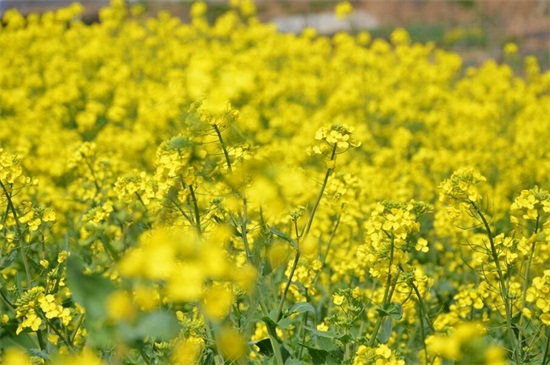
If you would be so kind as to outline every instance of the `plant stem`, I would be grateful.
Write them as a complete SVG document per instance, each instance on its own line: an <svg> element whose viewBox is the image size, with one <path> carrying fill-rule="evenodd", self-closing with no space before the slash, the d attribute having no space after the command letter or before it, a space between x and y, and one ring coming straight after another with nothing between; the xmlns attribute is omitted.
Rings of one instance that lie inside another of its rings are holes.
<svg viewBox="0 0 550 365"><path fill-rule="evenodd" d="M327 170L320 190L313 207L304 231L304 238L308 235L312 225L314 217L322 197L327 184L328 180L334 169L334 165L331 165ZM295 259L292 266L291 271L282 296L277 310L276 317L276 323L281 319L282 312L282 308L284 304L287 293L292 281L300 256L299 245L298 248ZM337 146L334 144L331 155L330 159L332 162L335 158Z"/></svg>
<svg viewBox="0 0 550 365"><path fill-rule="evenodd" d="M228 152L224 142L219 128L217 124L213 124L213 127L217 135L225 157L229 172L232 173L232 167Z"/></svg>
<svg viewBox="0 0 550 365"><path fill-rule="evenodd" d="M32 287L32 278L30 272L28 261L26 255L26 249L23 235L20 226L20 224L17 213L14 206L11 196L6 187L0 179L0 185L6 197L9 210L11 210L13 216L16 224L15 225L16 232L20 242L20 251L21 257L27 278L28 282L27 285L28 289Z"/></svg>
<svg viewBox="0 0 550 365"><path fill-rule="evenodd" d="M82 157L86 164L89 169L93 179L94 185L96 189L96 193L99 194L101 190L101 188L97 180L93 167L91 163L83 153L81 153Z"/></svg>
<svg viewBox="0 0 550 365"><path fill-rule="evenodd" d="M202 236L202 231L200 219L200 214L197 199L192 185L188 185L193 204L194 213L195 217L195 223L198 236Z"/></svg>
<svg viewBox="0 0 550 365"><path fill-rule="evenodd" d="M550 362L550 327L546 327L546 333L547 341L544 352L542 360L541 365L545 365Z"/></svg>
<svg viewBox="0 0 550 365"><path fill-rule="evenodd" d="M527 298L526 300L527 295L527 291L530 281L530 270L535 251L537 241L535 239L532 244L523 280L522 297L522 304L521 309L526 308ZM520 347L523 347L522 344L524 340L523 335L523 325L524 317L525 316L521 315L519 323L519 333L518 342ZM533 234L534 235L538 234L539 225L540 213L537 217L535 227ZM523 358L526 358L527 353L523 354Z"/></svg>
<svg viewBox="0 0 550 365"><path fill-rule="evenodd" d="M204 315L203 318L204 322L206 329L205 327L207 339L212 343L212 345L216 344L216 341L213 336L213 332L209 321ZM215 353L214 356L214 360L216 365L222 365L223 361L217 353Z"/></svg>
<svg viewBox="0 0 550 365"><path fill-rule="evenodd" d="M490 242L490 252L496 268L499 281L500 293L505 307L507 328L510 337L515 348L514 355L518 364L521 363L520 360L521 345L516 337L514 333L512 319L512 312L509 300L508 299L508 288L505 280L504 275L494 240L492 231L488 222L483 213L476 203L470 200L469 202L480 218L483 224Z"/></svg>
<svg viewBox="0 0 550 365"><path fill-rule="evenodd" d="M332 166L327 169L321 188L314 204L306 226L304 235L307 236L311 228L315 214L322 197L327 184L328 180L330 176L334 170L334 166ZM332 162L335 158L337 146L336 147L336 143L333 147L330 159Z"/></svg>
<svg viewBox="0 0 550 365"><path fill-rule="evenodd" d="M241 235L247 258L248 262L253 265L253 256L251 252L250 247L248 240L247 233L247 202L246 197L243 197L243 211L241 219Z"/></svg>
<svg viewBox="0 0 550 365"><path fill-rule="evenodd" d="M423 300L417 287L412 281L410 284L414 291L416 296L417 296L417 301L421 311L421 314L425 317L426 321L432 332L435 332L435 330L432 323L431 322L430 318L428 316L428 312Z"/></svg>
<svg viewBox="0 0 550 365"><path fill-rule="evenodd" d="M296 269L299 261L300 256L300 252L298 249L292 266L291 271L280 301L276 314L276 318L275 322L277 322L281 319L282 313L282 309L290 286Z"/></svg>
<svg viewBox="0 0 550 365"><path fill-rule="evenodd" d="M391 234L390 252L390 256L388 268L388 275L385 287L382 307L384 307L390 302L393 292L393 288L390 292L390 287L397 285L397 276L393 286L391 282L392 278L391 272L393 263L394 253L394 238ZM373 333L369 342L369 347L373 347L375 343L377 335L385 315L381 315L378 319L374 329Z"/></svg>

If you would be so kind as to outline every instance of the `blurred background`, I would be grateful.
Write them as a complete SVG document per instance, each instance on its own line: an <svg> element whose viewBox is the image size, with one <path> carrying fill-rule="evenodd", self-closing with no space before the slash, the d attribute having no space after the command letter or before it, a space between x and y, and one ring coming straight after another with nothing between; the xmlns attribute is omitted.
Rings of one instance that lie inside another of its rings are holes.
<svg viewBox="0 0 550 365"><path fill-rule="evenodd" d="M506 56L509 62L514 63L514 56L518 67L521 67L521 56L533 55L538 58L542 69L546 70L550 69L550 0L372 0L350 1L356 11L348 19L340 20L334 14L334 9L338 1L328 0L256 0L259 18L265 22L274 22L280 31L299 33L307 26L316 27L321 34L330 35L340 31L354 32L367 30L374 36L387 38L394 27L401 27L408 30L413 41L427 42L432 41L443 48L459 52L462 56L466 65L478 65L490 57L500 62ZM16 8L23 14L53 10L71 4L72 0L0 0L0 17L8 8ZM193 1L185 0L127 0L128 3L138 3L145 6L147 16L155 16L160 10L165 10L187 22L189 9ZM99 8L109 5L109 0L80 0L84 7L84 21L90 23L97 21ZM212 20L229 8L226 0L206 0L209 6L208 18ZM505 55L503 51L506 44L512 42L519 46L519 55Z"/></svg>

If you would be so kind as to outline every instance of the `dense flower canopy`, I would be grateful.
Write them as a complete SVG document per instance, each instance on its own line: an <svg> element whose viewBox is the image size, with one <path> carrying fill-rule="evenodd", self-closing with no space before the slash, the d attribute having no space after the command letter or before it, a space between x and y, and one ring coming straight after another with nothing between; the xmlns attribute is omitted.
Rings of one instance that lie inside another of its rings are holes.
<svg viewBox="0 0 550 365"><path fill-rule="evenodd" d="M550 360L550 235L550 72L541 72L535 57L526 57L523 70L513 70L508 64L489 61L478 67L463 68L461 57L430 44L413 43L405 30L395 29L389 40L374 39L366 32L320 36L310 27L298 35L278 33L273 25L257 21L250 0L232 1L230 10L209 23L206 3L193 3L189 25L165 12L152 19L141 16L142 8L116 0L100 11L98 24L83 24L80 5L28 17L8 9L0 26L0 173L0 360L4 363L161 364L226 363L469 364L542 363ZM354 9L346 2L336 6L337 14L343 18Z"/></svg>

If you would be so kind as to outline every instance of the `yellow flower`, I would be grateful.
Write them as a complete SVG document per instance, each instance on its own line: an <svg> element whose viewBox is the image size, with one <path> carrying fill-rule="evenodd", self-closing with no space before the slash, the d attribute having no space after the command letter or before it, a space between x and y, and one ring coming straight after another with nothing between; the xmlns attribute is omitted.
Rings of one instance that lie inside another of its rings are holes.
<svg viewBox="0 0 550 365"><path fill-rule="evenodd" d="M231 361L235 361L245 356L248 347L245 340L239 332L232 328L224 327L220 331L217 337L217 342L218 348L223 357Z"/></svg>
<svg viewBox="0 0 550 365"><path fill-rule="evenodd" d="M131 321L135 318L136 314L135 308L130 294L125 291L121 290L117 290L110 295L107 300L106 304L107 314L110 319L114 321Z"/></svg>
<svg viewBox="0 0 550 365"><path fill-rule="evenodd" d="M340 19L344 19L348 16L353 13L354 10L353 7L349 1L342 1L337 4L335 8L335 13L339 20Z"/></svg>
<svg viewBox="0 0 550 365"><path fill-rule="evenodd" d="M338 306L341 306L343 304L345 297L342 295L334 294L332 295L333 299L333 303Z"/></svg>
<svg viewBox="0 0 550 365"><path fill-rule="evenodd" d="M33 364L29 355L23 351L17 348L10 347L4 352L2 364L7 365L29 365Z"/></svg>
<svg viewBox="0 0 550 365"><path fill-rule="evenodd" d="M204 312L210 319L218 321L222 319L228 315L231 309L233 302L233 294L230 288L224 286L218 285L209 288L205 293L202 300L202 307Z"/></svg>
<svg viewBox="0 0 550 365"><path fill-rule="evenodd" d="M387 345L383 344L381 344L376 348L375 353L378 355L384 358L384 359L388 359L391 357L392 353L390 349Z"/></svg>
<svg viewBox="0 0 550 365"><path fill-rule="evenodd" d="M514 55L518 53L518 48L517 44L511 42L504 44L504 53L509 56L512 55Z"/></svg>
<svg viewBox="0 0 550 365"><path fill-rule="evenodd" d="M204 341L200 338L192 337L187 339L177 342L173 349L172 354L171 360L174 365L192 365L196 364L203 350L204 345Z"/></svg>

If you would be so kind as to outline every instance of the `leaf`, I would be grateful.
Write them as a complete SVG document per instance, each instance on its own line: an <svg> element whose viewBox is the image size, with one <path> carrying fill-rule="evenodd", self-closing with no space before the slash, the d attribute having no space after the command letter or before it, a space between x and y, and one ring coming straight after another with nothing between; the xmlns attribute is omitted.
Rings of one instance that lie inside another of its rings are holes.
<svg viewBox="0 0 550 365"><path fill-rule="evenodd" d="M290 357L285 361L284 365L308 365L307 363L301 360Z"/></svg>
<svg viewBox="0 0 550 365"><path fill-rule="evenodd" d="M160 340L161 341L170 339L178 335L179 328L175 315L169 312L156 311L156 312L147 313L139 318L133 326L129 326L130 332L126 334L128 340L140 340L148 337L152 337L156 340Z"/></svg>
<svg viewBox="0 0 550 365"><path fill-rule="evenodd" d="M402 319L403 315L403 308L401 304L399 303L390 303L390 307L388 311L389 315L391 316L393 320L398 321Z"/></svg>
<svg viewBox="0 0 550 365"><path fill-rule="evenodd" d="M316 314L315 309L310 303L306 302L301 302L294 304L289 310L289 314L296 313L304 313L309 312L313 314L315 316Z"/></svg>
<svg viewBox="0 0 550 365"><path fill-rule="evenodd" d="M338 351L334 351L330 352L322 349L316 349L312 347L302 344L299 345L307 348L308 352L312 359L312 363L315 364L338 365L342 364L342 359Z"/></svg>
<svg viewBox="0 0 550 365"><path fill-rule="evenodd" d="M309 347L305 346L307 349L311 357L314 364L326 364L327 362L327 358L329 355L328 351L316 349Z"/></svg>
<svg viewBox="0 0 550 365"><path fill-rule="evenodd" d="M402 318L403 314L403 309L401 304L400 303L392 302L394 303L389 303L385 304L381 307L376 308L381 317L391 316L394 320L398 321Z"/></svg>
<svg viewBox="0 0 550 365"><path fill-rule="evenodd" d="M32 356L39 357L42 359L49 360L50 358L50 356L45 351L35 348L30 348L32 349L28 349L28 351L31 355Z"/></svg>
<svg viewBox="0 0 550 365"><path fill-rule="evenodd" d="M274 227L269 227L269 231L273 234L277 236L290 243L293 248L297 250L298 250L298 247L296 243L291 237L284 233L278 230Z"/></svg>
<svg viewBox="0 0 550 365"><path fill-rule="evenodd" d="M332 331L320 331L314 328L309 327L305 326L304 328L310 332L312 334L317 336L326 338L333 339L338 337L338 335L336 332Z"/></svg>
<svg viewBox="0 0 550 365"><path fill-rule="evenodd" d="M264 316L263 318L262 316L262 321L265 323L267 328L268 334L273 335L276 339L277 337L276 333L276 329L278 326L276 322L275 322L270 318L266 316Z"/></svg>
<svg viewBox="0 0 550 365"><path fill-rule="evenodd" d="M269 357L273 355L273 348L271 342L272 341L268 338L261 340L254 343L259 349L259 353L265 356Z"/></svg>
<svg viewBox="0 0 550 365"><path fill-rule="evenodd" d="M386 343L389 339L391 337L392 331L392 318L388 316L382 319L382 323L379 331L377 335L377 340L381 343Z"/></svg>
<svg viewBox="0 0 550 365"><path fill-rule="evenodd" d="M114 285L110 280L98 274L84 275L84 267L80 259L71 256L67 261L67 281L75 302L83 306L86 311L86 315L91 321L105 318L105 303L107 299L114 290Z"/></svg>

